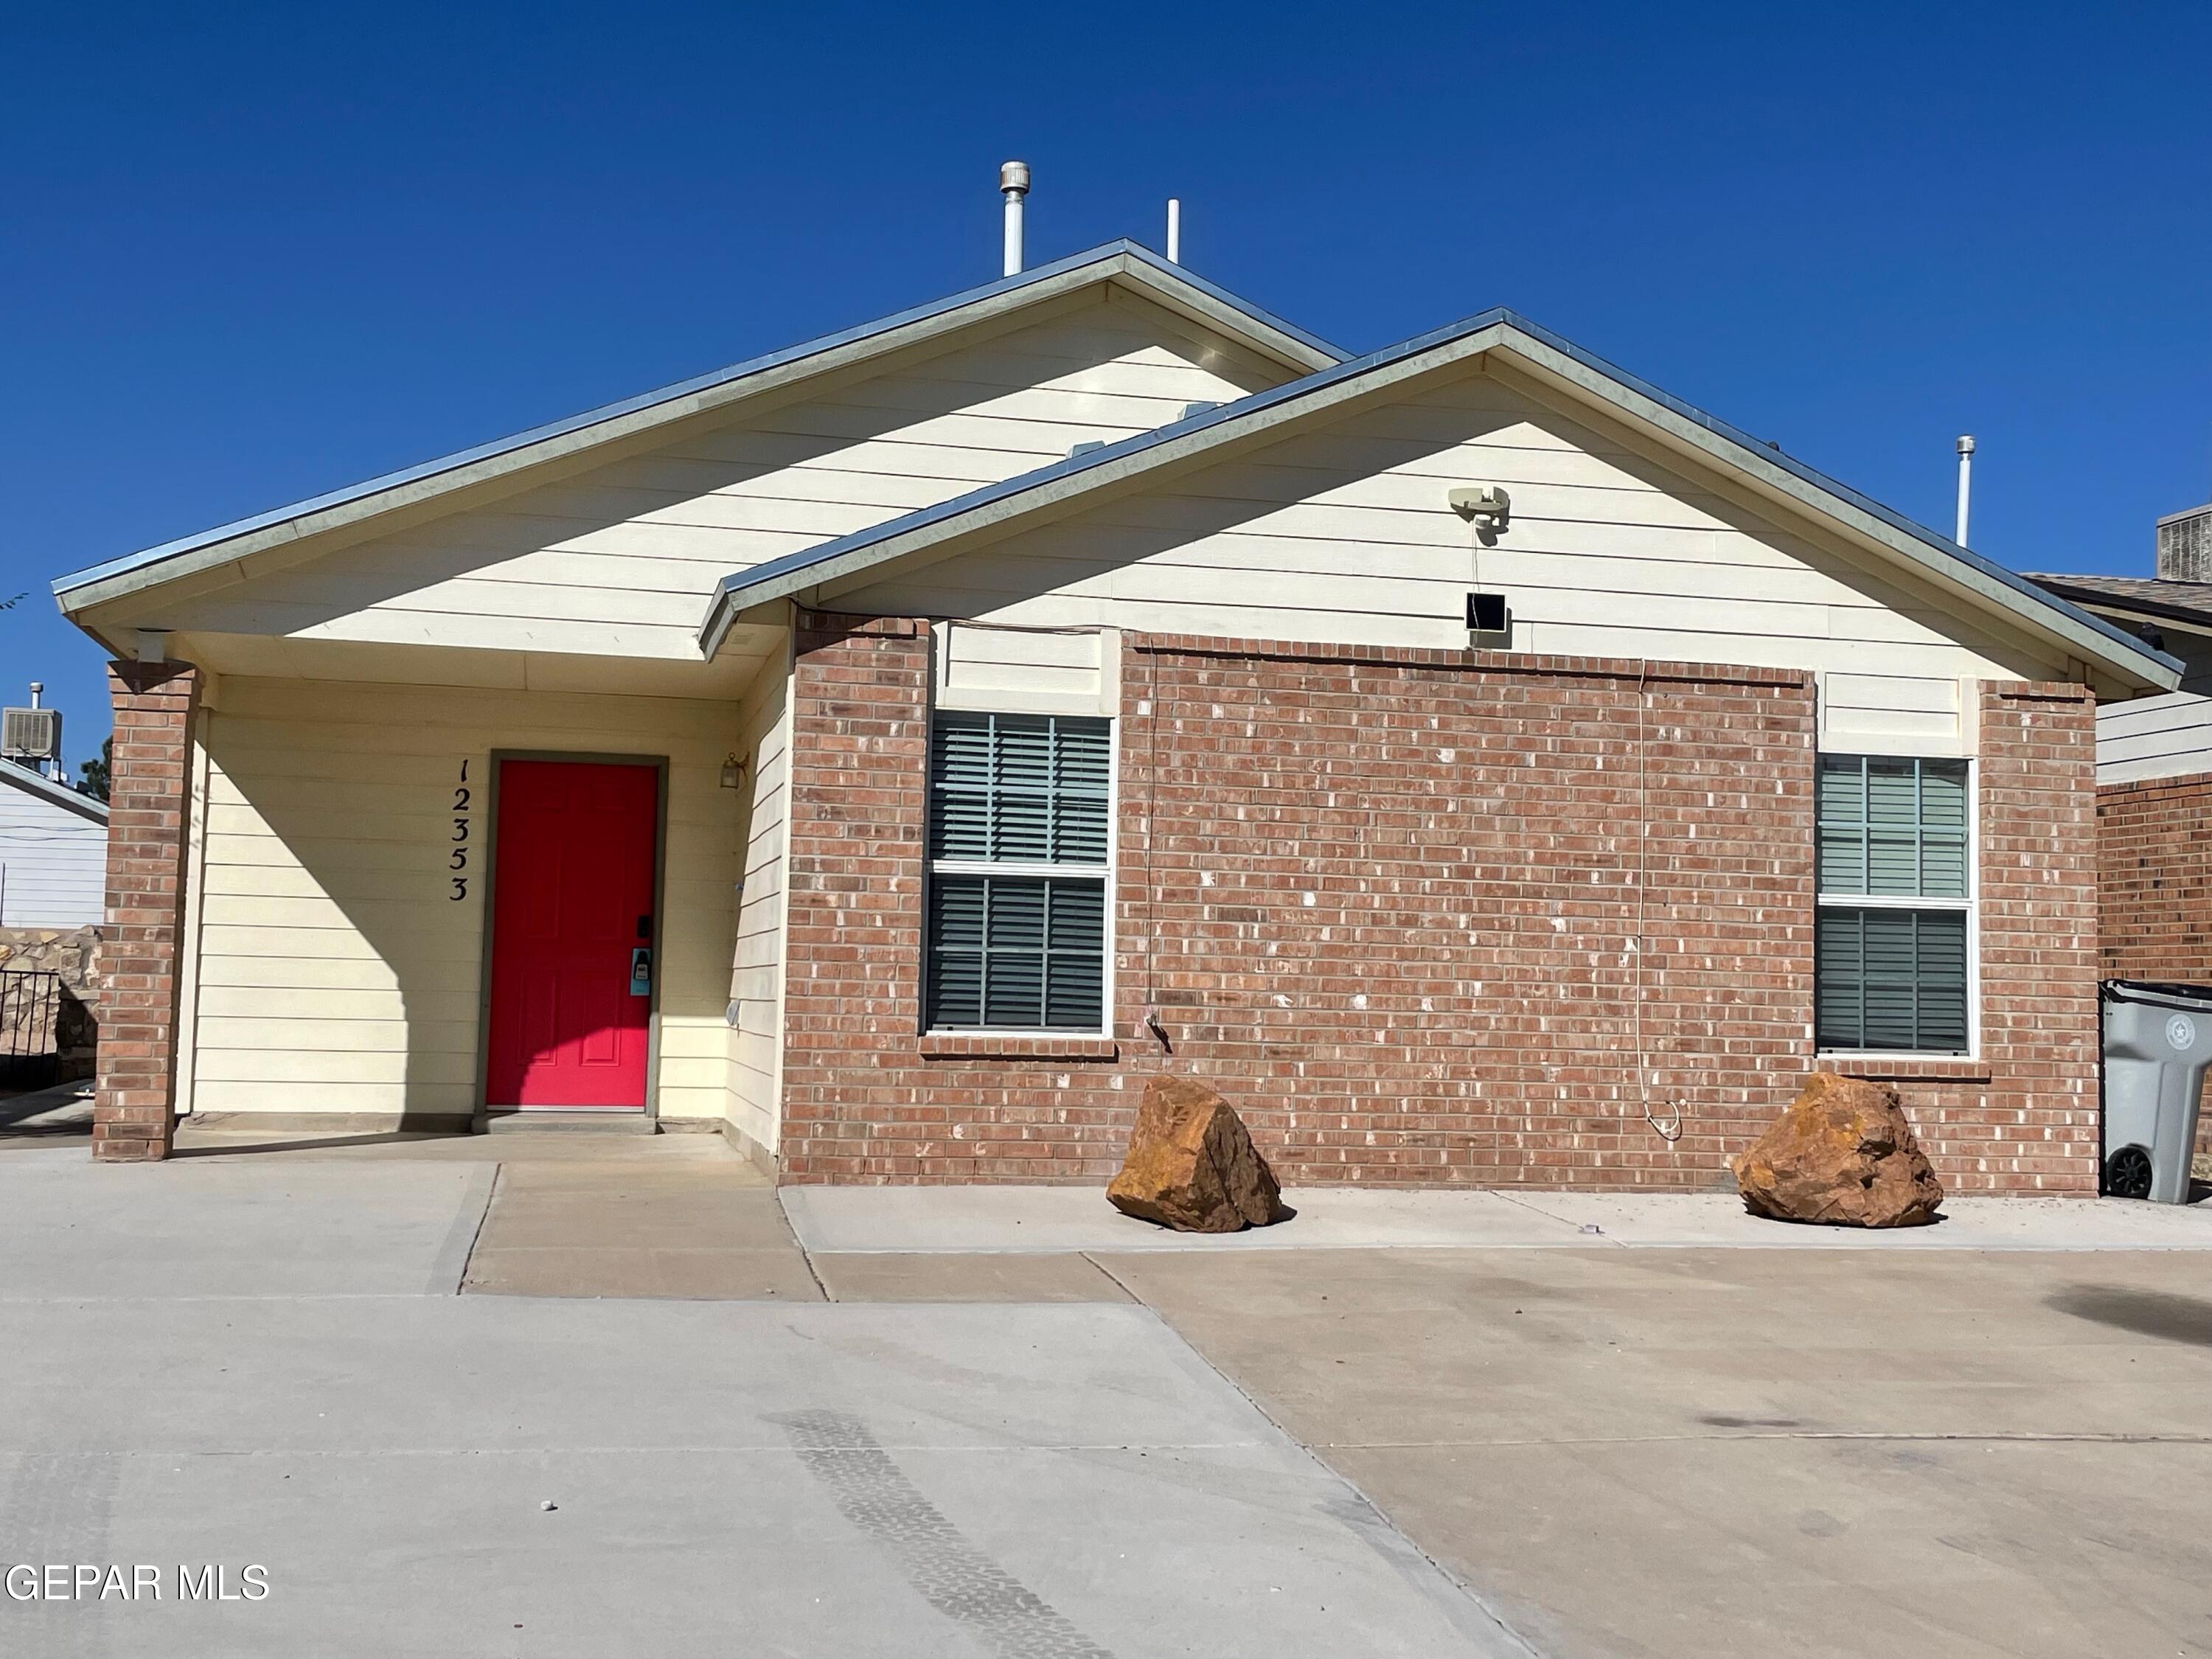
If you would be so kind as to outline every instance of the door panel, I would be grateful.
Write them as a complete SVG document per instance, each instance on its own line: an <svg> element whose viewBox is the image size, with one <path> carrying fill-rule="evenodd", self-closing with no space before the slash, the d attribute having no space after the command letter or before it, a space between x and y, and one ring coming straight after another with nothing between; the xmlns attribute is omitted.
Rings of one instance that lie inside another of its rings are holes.
<svg viewBox="0 0 2212 1659"><path fill-rule="evenodd" d="M653 766L509 759L500 763L492 928L487 1108L644 1109L651 995L632 994L631 953L653 943L654 873L658 830L658 773Z"/></svg>

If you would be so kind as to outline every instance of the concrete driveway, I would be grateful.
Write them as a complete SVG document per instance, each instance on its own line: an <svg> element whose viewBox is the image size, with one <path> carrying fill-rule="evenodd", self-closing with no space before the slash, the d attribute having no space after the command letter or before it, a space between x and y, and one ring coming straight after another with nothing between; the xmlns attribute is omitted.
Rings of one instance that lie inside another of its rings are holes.
<svg viewBox="0 0 2212 1659"><path fill-rule="evenodd" d="M1477 1589L1534 1648L1565 1659L1909 1654L2125 1659L2212 1650L2212 1256L2192 1253L1996 1253L1686 1249L1152 1254L1103 1258L1112 1272L1425 1547Z"/></svg>
<svg viewBox="0 0 2212 1659"><path fill-rule="evenodd" d="M0 1598L0 1651L33 1655L997 1655L1014 1659L1197 1654L1510 1655L1526 1650L1337 1476L1288 1438L1150 1310L1130 1302L975 1306L456 1293L494 1194L493 1166L478 1157L299 1155L180 1159L167 1167L94 1169L78 1150L0 1158L0 1515L9 1595ZM543 1232L558 1203L521 1206L510 1239ZM775 1214L774 1194L732 1174L728 1188ZM234 1599L179 1601L185 1585L228 1589Z"/></svg>
<svg viewBox="0 0 2212 1659"><path fill-rule="evenodd" d="M0 1652L92 1653L1206 1655L2112 1656L2211 1653L2212 1213L2122 1205L1963 1203L1943 1227L1881 1238L1752 1224L1721 1199L1304 1193L1298 1220L1257 1236L1179 1241L1115 1216L1085 1191L778 1193L714 1142L665 1136L617 1148L555 1136L260 1147L206 1138L162 1169L96 1169L50 1141L0 1156L0 1514L6 1563L156 1568L163 1600L0 1601ZM255 1566L267 1570L264 1599L178 1603L175 1570Z"/></svg>
<svg viewBox="0 0 2212 1659"><path fill-rule="evenodd" d="M1940 1225L1879 1235L1758 1222L1727 1195L1303 1191L1292 1223L1218 1239L1179 1239L1054 1189L804 1189L784 1197L817 1273L832 1295L885 1295L1012 1272L1068 1285L1078 1264L1151 1307L1540 1651L1564 1659L1916 1654L2124 1658L2212 1651L2212 1209L2066 1200L1954 1200Z"/></svg>

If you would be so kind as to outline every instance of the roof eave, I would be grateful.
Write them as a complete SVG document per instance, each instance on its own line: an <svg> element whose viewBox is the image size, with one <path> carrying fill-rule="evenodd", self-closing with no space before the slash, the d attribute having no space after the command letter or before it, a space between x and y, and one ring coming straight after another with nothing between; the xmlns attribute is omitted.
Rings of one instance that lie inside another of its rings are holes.
<svg viewBox="0 0 2212 1659"><path fill-rule="evenodd" d="M1101 280L1119 277L1145 289L1177 309L1263 349L1289 367L1310 369L1344 361L1340 349L1124 239L914 308L482 445L70 573L52 584L61 611L70 617L154 586L383 515L427 500L505 477L632 434L750 398Z"/></svg>
<svg viewBox="0 0 2212 1659"><path fill-rule="evenodd" d="M1522 319L1509 326L1526 342L1514 347L1516 352L1743 472L1810 511L1842 522L1862 536L2074 647L2084 660L2124 680L2167 690L2178 684L2183 664L2021 575L1914 521L1787 455Z"/></svg>
<svg viewBox="0 0 2212 1659"><path fill-rule="evenodd" d="M723 579L702 622L700 641L711 657L738 606L790 596L947 538L1031 513L1382 388L1392 382L1500 347L1799 505L2008 614L2127 684L2168 690L2179 683L2182 664L2090 613L1509 311L1499 308L1179 422Z"/></svg>

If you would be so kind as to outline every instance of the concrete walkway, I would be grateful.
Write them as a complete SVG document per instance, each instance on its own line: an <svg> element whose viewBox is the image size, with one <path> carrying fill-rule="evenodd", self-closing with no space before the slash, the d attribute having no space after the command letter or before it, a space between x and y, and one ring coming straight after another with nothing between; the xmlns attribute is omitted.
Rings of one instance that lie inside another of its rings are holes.
<svg viewBox="0 0 2212 1659"><path fill-rule="evenodd" d="M1957 1198L1946 1201L1944 1219L1927 1227L1881 1231L1779 1224L1749 1216L1735 1194L1591 1194L1306 1188L1285 1193L1296 1217L1273 1227L1214 1237L1176 1233L1113 1211L1100 1188L1060 1187L873 1188L800 1186L780 1189L794 1231L809 1253L1188 1252L1232 1253L1324 1249L1456 1249L1749 1247L1860 1250L2063 1250L2128 1249L2212 1250L2212 1205L2182 1206L2077 1199Z"/></svg>

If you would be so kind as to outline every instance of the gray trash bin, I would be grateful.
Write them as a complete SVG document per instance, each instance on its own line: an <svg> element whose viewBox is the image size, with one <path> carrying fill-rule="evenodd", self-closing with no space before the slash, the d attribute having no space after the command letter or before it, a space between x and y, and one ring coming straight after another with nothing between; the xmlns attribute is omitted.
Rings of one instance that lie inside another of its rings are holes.
<svg viewBox="0 0 2212 1659"><path fill-rule="evenodd" d="M2113 980L2100 985L2103 1087L2103 1190L2110 1194L2179 1204L2188 1200L2201 1091L2208 1065L2212 1065L2212 986Z"/></svg>

